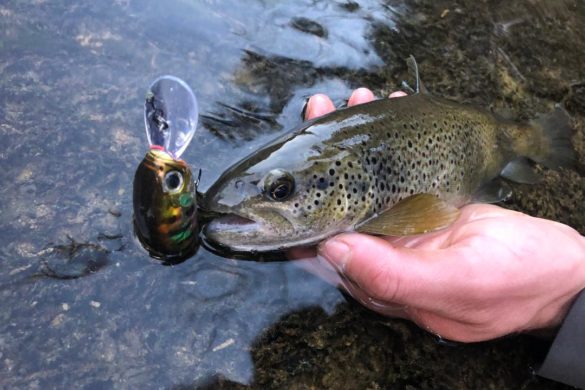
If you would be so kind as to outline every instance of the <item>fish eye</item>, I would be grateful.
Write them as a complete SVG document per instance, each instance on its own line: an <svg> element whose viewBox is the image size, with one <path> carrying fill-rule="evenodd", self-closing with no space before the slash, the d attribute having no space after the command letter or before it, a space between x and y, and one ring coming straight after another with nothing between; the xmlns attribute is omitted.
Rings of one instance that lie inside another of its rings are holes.
<svg viewBox="0 0 585 390"><path fill-rule="evenodd" d="M166 173L164 177L163 184L163 191L172 194L177 193L181 191L183 186L183 177L182 173L176 170L173 170Z"/></svg>
<svg viewBox="0 0 585 390"><path fill-rule="evenodd" d="M269 172L269 173L264 181L264 193L271 199L277 201L284 201L290 197L293 193L295 188L295 182L293 176L289 173L278 169L276 169Z"/></svg>

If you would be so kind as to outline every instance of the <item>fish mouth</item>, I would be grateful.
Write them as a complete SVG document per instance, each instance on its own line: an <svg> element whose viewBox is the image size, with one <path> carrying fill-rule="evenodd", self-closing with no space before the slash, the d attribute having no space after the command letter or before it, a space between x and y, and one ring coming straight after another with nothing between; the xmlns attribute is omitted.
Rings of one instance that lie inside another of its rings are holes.
<svg viewBox="0 0 585 390"><path fill-rule="evenodd" d="M226 250L230 252L253 253L279 251L288 247L291 236L295 234L293 224L278 212L268 211L256 212L252 215L235 213L231 210L225 213L215 213L203 229L204 244L221 251Z"/></svg>
<svg viewBox="0 0 585 390"><path fill-rule="evenodd" d="M206 226L206 233L212 234L219 232L234 233L243 232L249 232L257 230L261 224L255 220L236 214L231 213L227 214L221 214L212 219Z"/></svg>
<svg viewBox="0 0 585 390"><path fill-rule="evenodd" d="M255 251L255 246L251 243L257 243L260 238L264 236L266 231L265 224L259 220L233 213L216 213L208 222L203 229L204 243L221 252L225 251L232 252L246 252Z"/></svg>
<svg viewBox="0 0 585 390"><path fill-rule="evenodd" d="M295 229L294 223L281 214L274 212L250 216L231 213L217 214L206 224L203 230L203 245L212 250L221 254L236 255L283 252L295 247L302 247L313 246L336 231L315 232L311 231L299 232Z"/></svg>

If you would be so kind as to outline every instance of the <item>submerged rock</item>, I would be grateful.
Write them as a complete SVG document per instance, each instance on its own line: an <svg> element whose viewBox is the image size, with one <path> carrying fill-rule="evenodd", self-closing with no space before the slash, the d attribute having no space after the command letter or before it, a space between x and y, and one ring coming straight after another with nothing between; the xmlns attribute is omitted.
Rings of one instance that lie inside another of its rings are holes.
<svg viewBox="0 0 585 390"><path fill-rule="evenodd" d="M58 279L74 279L90 275L98 271L108 264L108 257L109 251L98 245L90 243L79 243L70 238L70 243L51 247L43 251L41 255L41 273L48 277Z"/></svg>
<svg viewBox="0 0 585 390"><path fill-rule="evenodd" d="M327 29L317 22L307 18L303 17L297 17L292 19L291 24L292 27L300 31L305 33L310 34L323 38L327 38L328 34Z"/></svg>

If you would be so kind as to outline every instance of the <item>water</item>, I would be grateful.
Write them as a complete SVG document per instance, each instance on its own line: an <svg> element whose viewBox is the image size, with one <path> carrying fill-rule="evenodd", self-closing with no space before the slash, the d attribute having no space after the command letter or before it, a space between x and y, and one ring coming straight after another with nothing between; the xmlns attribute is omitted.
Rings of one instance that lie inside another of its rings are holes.
<svg viewBox="0 0 585 390"><path fill-rule="evenodd" d="M0 4L0 162L0 388L137 388L237 387L236 383L259 387L303 388L468 387L548 388L555 385L532 375L547 345L529 337L517 337L471 346L446 346L407 322L384 319L359 307L336 290L289 262L254 263L221 258L203 250L183 264L167 268L149 257L132 238L131 197L133 174L147 147L143 118L143 98L149 84L161 74L173 74L185 80L196 91L201 115L199 129L183 157L194 169L203 168L201 190L205 190L228 165L299 122L304 99L316 92L327 92L340 105L354 87L368 85L381 95L393 90L407 74L403 59L412 53L419 61L424 82L435 93L487 107L516 118L529 118L561 101L575 117L578 134L573 140L584 162L585 44L580 38L585 21L585 8L578 2L518 1L511 5L493 2L372 1L196 1L28 2L9 0ZM565 222L585 233L584 197L585 179L575 171L545 173L545 182L540 187L519 186L510 207Z"/></svg>

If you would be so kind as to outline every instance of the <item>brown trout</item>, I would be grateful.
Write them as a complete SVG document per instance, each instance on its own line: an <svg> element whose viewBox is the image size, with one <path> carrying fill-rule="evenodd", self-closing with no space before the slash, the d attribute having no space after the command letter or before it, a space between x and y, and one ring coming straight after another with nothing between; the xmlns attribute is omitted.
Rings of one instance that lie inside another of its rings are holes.
<svg viewBox="0 0 585 390"><path fill-rule="evenodd" d="M185 259L194 253L198 246L198 225L196 217L196 186L189 168L185 161L174 158L161 148L151 147L135 173L133 193L134 217L134 224L136 235L142 244L152 256L172 263Z"/></svg>
<svg viewBox="0 0 585 390"><path fill-rule="evenodd" d="M315 244L328 237L344 231L355 231L384 235L408 235L429 232L449 226L458 217L458 208L470 202L497 202L509 196L509 187L503 179L519 182L535 182L535 176L528 159L555 169L571 160L570 130L566 113L559 109L547 116L525 125L497 118L489 112L432 96L426 92L420 83L415 61L411 56L408 65L416 79L416 93L402 98L377 100L366 104L346 108L308 122L263 147L225 171L205 194L203 208L219 216L211 220L203 231L208 243L237 252L271 251Z"/></svg>

